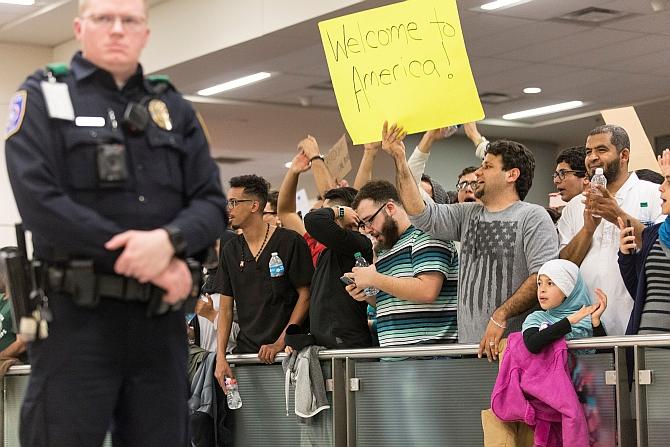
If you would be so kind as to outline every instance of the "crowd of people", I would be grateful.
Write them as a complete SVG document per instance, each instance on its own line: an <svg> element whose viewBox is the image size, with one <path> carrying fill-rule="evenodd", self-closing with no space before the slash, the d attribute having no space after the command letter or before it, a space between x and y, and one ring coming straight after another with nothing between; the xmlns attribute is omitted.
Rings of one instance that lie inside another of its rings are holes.
<svg viewBox="0 0 670 447"><path fill-rule="evenodd" d="M18 329L10 317L6 273L0 274L0 360L30 361L31 374L21 413L21 445L100 445L109 429L117 445L210 445L226 433L210 432L214 405L235 382L226 353L255 354L262 363L273 364L280 352L300 351L308 346L338 349L460 343L478 343L479 357L496 360L504 336L523 353L543 354L565 338L670 332L670 222L670 149L659 156L660 186L646 179L655 175L628 171L632 148L625 129L615 125L598 126L585 136L585 145L560 152L552 178L566 207L554 211L524 201L533 183L536 164L532 149L510 140L487 141L472 122L462 126L482 164L463 168L456 180L424 173L434 142L451 137L457 127L427 131L408 158L402 125L380 123L380 141L366 144L353 187L331 175L315 137L303 138L279 189L273 192L265 178L254 172L229 179L226 198L200 117L167 79L145 77L138 59L149 37L147 0L80 0L73 31L81 46L69 65L51 64L28 77L11 100L5 147L8 173L21 218L32 235L34 254L30 297L24 297L32 312L17 316L29 324ZM299 177L311 170L320 199L304 217L296 210L296 193ZM395 182L374 178L373 169L377 156L391 156L395 166ZM192 315L181 308L186 297L199 295L199 260L209 272ZM206 252L219 239L218 261L208 266ZM592 185L589 178L602 168L607 185ZM100 127L82 125L81 117L102 123ZM32 334L29 344L17 332ZM442 185L455 181L455 192ZM190 363L185 341L191 340Z"/></svg>
<svg viewBox="0 0 670 447"><path fill-rule="evenodd" d="M521 331L529 314L543 306L537 291L556 282L537 274L550 261L561 258L581 271L585 310L578 309L582 318L598 311L596 335L670 332L664 295L667 274L661 224L669 210L664 198L669 179L664 177L662 186L639 178L635 172L628 172L630 146L625 129L610 125L596 127L586 137L586 145L560 151L552 178L566 206L560 210L557 225L546 208L523 201L534 182L535 157L525 145L508 140L486 141L472 122L463 126L482 161L481 166L463 167L453 195L436 179L423 173L433 142L451 135L456 127L426 132L415 150L407 154L402 127L383 125L381 142L366 144L353 187L340 185L330 174L313 136L302 140L278 192L256 174L231 178L228 194L231 229L238 234L222 247L220 263L213 275L212 291L220 295L217 378L234 375L225 358L234 306L238 311L239 337L235 353L256 353L263 362L272 363L276 354L290 347L297 334L310 336L309 343L331 349L422 345L436 343L478 343L480 356L496 359L500 340L510 332ZM320 199L303 219L296 210L295 194L300 175L311 169ZM392 156L396 167L395 184L372 176L374 161L380 152ZM603 168L608 187L591 188L589 180L596 168ZM275 252L283 265L283 274L274 278L269 263ZM565 321L540 339L571 333ZM667 151L658 163L665 176L670 176L670 156ZM356 267L356 256L361 256L369 266ZM655 267L645 274L649 256Z"/></svg>

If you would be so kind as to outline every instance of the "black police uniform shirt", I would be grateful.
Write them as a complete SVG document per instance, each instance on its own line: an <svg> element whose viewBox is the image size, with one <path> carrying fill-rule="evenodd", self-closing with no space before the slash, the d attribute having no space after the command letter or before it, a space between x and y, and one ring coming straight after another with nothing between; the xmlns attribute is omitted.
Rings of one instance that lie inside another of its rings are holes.
<svg viewBox="0 0 670 447"><path fill-rule="evenodd" d="M144 79L141 66L120 90L110 73L99 68L77 53L72 59L69 74L58 77L58 81L67 84L75 114L80 117L103 117L105 125L101 127L79 127L72 121L50 118L40 84L46 77L43 70L37 71L23 83L12 104L20 121L11 123L6 143L6 157L9 176L21 217L27 229L32 231L36 256L48 260L67 258L93 258L97 272L112 273L114 263L121 251L109 252L103 245L115 235L129 229L150 230L169 224L179 227L188 246L188 256L198 252L212 244L226 225L226 205L216 164L210 157L208 143L194 109L171 87L157 96L167 107L172 130L166 130L151 118L144 133L134 134L124 130L122 123L125 109L130 101L138 102L155 92L155 85ZM97 153L99 146L106 143L125 144L127 179L112 185L101 185L98 180ZM119 126L115 129L110 116L112 112Z"/></svg>
<svg viewBox="0 0 670 447"><path fill-rule="evenodd" d="M287 325L298 299L297 288L310 285L314 271L308 247L303 237L293 231L277 227L265 245L257 263L242 235L231 240L222 248L220 264L214 282L214 289L221 294L233 297L237 307L238 321L240 328L234 353L257 353L262 345L274 343ZM282 277L270 277L269 264L272 252L277 252L283 263L285 272ZM239 264L243 258L244 266Z"/></svg>
<svg viewBox="0 0 670 447"><path fill-rule="evenodd" d="M304 222L307 232L315 239L327 247L321 253L317 262L311 288L309 317L311 333L314 337L317 344L330 349L346 349L371 347L372 340L367 321L367 303L354 300L348 293L340 279L344 274L352 271L355 263L354 255L359 251L371 265L373 258L372 242L364 235L341 227L335 222L335 216L332 208L322 208L306 214Z"/></svg>

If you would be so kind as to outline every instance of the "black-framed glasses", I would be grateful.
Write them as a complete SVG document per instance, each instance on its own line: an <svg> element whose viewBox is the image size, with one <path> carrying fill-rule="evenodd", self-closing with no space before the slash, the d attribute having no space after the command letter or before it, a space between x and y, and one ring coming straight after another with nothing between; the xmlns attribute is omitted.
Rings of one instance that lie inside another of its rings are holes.
<svg viewBox="0 0 670 447"><path fill-rule="evenodd" d="M268 211L264 211L263 214L263 216L268 215L277 215L277 212Z"/></svg>
<svg viewBox="0 0 670 447"><path fill-rule="evenodd" d="M361 220L358 225L360 229L361 228L365 227L369 228L372 226L372 222L375 218L382 210L386 206L385 202L373 215L368 218L364 220Z"/></svg>
<svg viewBox="0 0 670 447"><path fill-rule="evenodd" d="M555 180L558 178L562 182L565 178L566 174L571 173L572 173L577 176L581 176L585 175L585 171L574 170L559 169L559 170L554 172L552 175L552 179Z"/></svg>
<svg viewBox="0 0 670 447"><path fill-rule="evenodd" d="M230 209L234 209L235 208L241 203L249 202L253 202L256 200L250 199L229 199L227 203L227 207Z"/></svg>
<svg viewBox="0 0 670 447"><path fill-rule="evenodd" d="M473 191L476 187L478 182L476 180L474 181L466 181L458 182L456 185L457 190L464 190L464 189L469 186Z"/></svg>

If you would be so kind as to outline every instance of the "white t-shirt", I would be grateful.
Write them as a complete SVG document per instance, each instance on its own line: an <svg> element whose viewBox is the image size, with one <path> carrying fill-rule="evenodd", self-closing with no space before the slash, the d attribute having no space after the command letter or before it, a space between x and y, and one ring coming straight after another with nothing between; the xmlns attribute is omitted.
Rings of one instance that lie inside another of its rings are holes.
<svg viewBox="0 0 670 447"><path fill-rule="evenodd" d="M219 308L220 294L210 294L214 308L217 312L217 318L212 322L206 318L201 316L197 316L200 329L200 347L212 352L216 352L217 345L218 313Z"/></svg>
<svg viewBox="0 0 670 447"><path fill-rule="evenodd" d="M624 335L633 307L633 300L626 288L619 270L618 259L620 230L618 226L602 219L593 236L592 243L580 267L580 271L591 296L594 300L596 287L602 289L608 296L607 308L602 316L603 325L608 335ZM657 184L641 180L633 172L615 195L618 205L627 213L641 221L648 219L655 223L663 221L665 217L661 212L661 199ZM573 198L563 210L558 225L560 249L564 248L584 226L583 215L585 207L583 194ZM647 202L647 214L643 215L641 204Z"/></svg>

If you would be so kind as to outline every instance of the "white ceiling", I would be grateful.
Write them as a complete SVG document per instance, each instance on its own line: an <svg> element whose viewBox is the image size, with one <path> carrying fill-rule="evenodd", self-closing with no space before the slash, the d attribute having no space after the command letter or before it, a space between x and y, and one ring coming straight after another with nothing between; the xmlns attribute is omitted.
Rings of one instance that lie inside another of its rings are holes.
<svg viewBox="0 0 670 447"><path fill-rule="evenodd" d="M78 0L36 0L34 6L0 5L0 42L5 42L52 46L59 44L72 39L72 20L78 12ZM168 0L149 0L150 7Z"/></svg>
<svg viewBox="0 0 670 447"><path fill-rule="evenodd" d="M587 131L599 123L598 109L644 103L637 109L649 135L670 133L667 118L670 108L670 9L654 13L648 0L537 0L496 12L475 11L485 0L458 0L464 35L479 92L503 93L514 99L502 104L485 104L486 119L499 119L503 114L564 101L581 100L588 104L580 109L526 120L518 127L482 126L485 134L500 137L542 140L565 146L582 142ZM199 89L259 71L274 72L270 80L219 95L222 104L198 105L210 127L214 154L230 156L251 156L255 161L237 168L275 169L275 177L281 176L298 140L309 132L331 145L344 131L333 92L312 87L327 84L330 79L316 23L327 17L320 17L164 70L184 93L192 95ZM22 42L53 46L70 38L71 20L76 11L76 0L70 0L60 7L22 22L19 7L0 7L0 42ZM631 13L629 17L596 26L562 22L556 17L591 5ZM339 15L394 2L380 0L370 0L338 12ZM521 90L529 85L543 88L541 95L524 95ZM64 2L55 0L41 0L32 12ZM590 112L592 116L570 119Z"/></svg>

